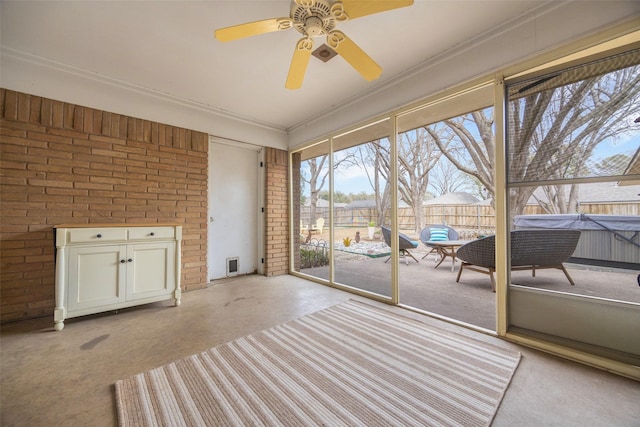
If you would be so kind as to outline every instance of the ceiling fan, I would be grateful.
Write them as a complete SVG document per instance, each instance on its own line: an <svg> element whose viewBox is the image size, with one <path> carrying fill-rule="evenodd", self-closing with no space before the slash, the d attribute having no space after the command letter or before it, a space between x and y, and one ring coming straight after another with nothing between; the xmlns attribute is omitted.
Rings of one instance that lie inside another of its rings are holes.
<svg viewBox="0 0 640 427"><path fill-rule="evenodd" d="M414 0L343 0L339 1L325 0L292 0L289 17L267 19L219 29L215 31L215 38L224 42L261 34L294 28L304 36L296 44L285 87L289 89L297 89L301 87L314 44L313 37L326 36L326 44L342 57L368 81L376 80L382 72L381 67L372 59L354 42L342 32L335 29L338 22L412 5Z"/></svg>

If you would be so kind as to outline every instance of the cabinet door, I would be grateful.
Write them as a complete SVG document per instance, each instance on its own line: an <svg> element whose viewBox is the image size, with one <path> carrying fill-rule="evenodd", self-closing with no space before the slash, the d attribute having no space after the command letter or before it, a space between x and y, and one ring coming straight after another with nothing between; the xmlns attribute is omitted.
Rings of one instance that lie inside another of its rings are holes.
<svg viewBox="0 0 640 427"><path fill-rule="evenodd" d="M115 304L125 301L126 261L126 246L118 245L109 245L105 246L83 247L70 247L68 261L69 267L67 305L69 311L83 310Z"/></svg>
<svg viewBox="0 0 640 427"><path fill-rule="evenodd" d="M128 259L133 260L127 264L127 300L142 299L171 294L175 287L175 242L160 242L154 243L129 244L128 248Z"/></svg>

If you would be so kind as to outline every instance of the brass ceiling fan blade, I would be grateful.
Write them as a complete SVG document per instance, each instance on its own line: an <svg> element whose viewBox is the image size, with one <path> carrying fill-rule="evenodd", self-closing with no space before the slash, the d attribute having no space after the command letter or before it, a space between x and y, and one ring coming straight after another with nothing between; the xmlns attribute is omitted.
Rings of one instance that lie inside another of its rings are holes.
<svg viewBox="0 0 640 427"><path fill-rule="evenodd" d="M382 73L382 68L370 57L354 42L343 33L339 31L333 31L327 35L327 44L341 56L368 81L376 80Z"/></svg>
<svg viewBox="0 0 640 427"><path fill-rule="evenodd" d="M373 1L359 0L342 0L342 4L345 12L349 19L355 19L364 16L403 7L410 6L415 2L412 0L377 0Z"/></svg>
<svg viewBox="0 0 640 427"><path fill-rule="evenodd" d="M306 37L298 41L293 56L285 86L288 89L298 89L301 87L311 55L313 47L313 39Z"/></svg>
<svg viewBox="0 0 640 427"><path fill-rule="evenodd" d="M215 38L223 42L231 41L243 38L266 33L289 29L293 27L293 20L289 18L274 18L270 19L252 22L233 26L219 29L215 31Z"/></svg>

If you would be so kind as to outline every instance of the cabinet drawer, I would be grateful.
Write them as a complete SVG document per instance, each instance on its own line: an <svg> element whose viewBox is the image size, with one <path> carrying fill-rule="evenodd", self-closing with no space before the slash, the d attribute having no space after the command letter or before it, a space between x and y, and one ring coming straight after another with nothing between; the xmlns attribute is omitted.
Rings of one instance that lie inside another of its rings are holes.
<svg viewBox="0 0 640 427"><path fill-rule="evenodd" d="M175 235L175 227L135 227L130 229L129 230L129 240L143 240L166 239L173 239Z"/></svg>
<svg viewBox="0 0 640 427"><path fill-rule="evenodd" d="M98 229L94 228L81 228L75 229L68 230L68 243L98 243L104 241L122 241L127 239L127 230L122 228L102 228Z"/></svg>

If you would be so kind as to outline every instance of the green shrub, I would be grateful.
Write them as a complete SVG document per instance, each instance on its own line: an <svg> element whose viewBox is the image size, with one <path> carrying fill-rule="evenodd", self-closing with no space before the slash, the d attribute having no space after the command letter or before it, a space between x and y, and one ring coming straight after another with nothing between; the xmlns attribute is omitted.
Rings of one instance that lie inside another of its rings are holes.
<svg viewBox="0 0 640 427"><path fill-rule="evenodd" d="M327 249L323 247L318 247L311 249L306 249L301 247L300 249L301 269L324 266L329 264L329 258Z"/></svg>

